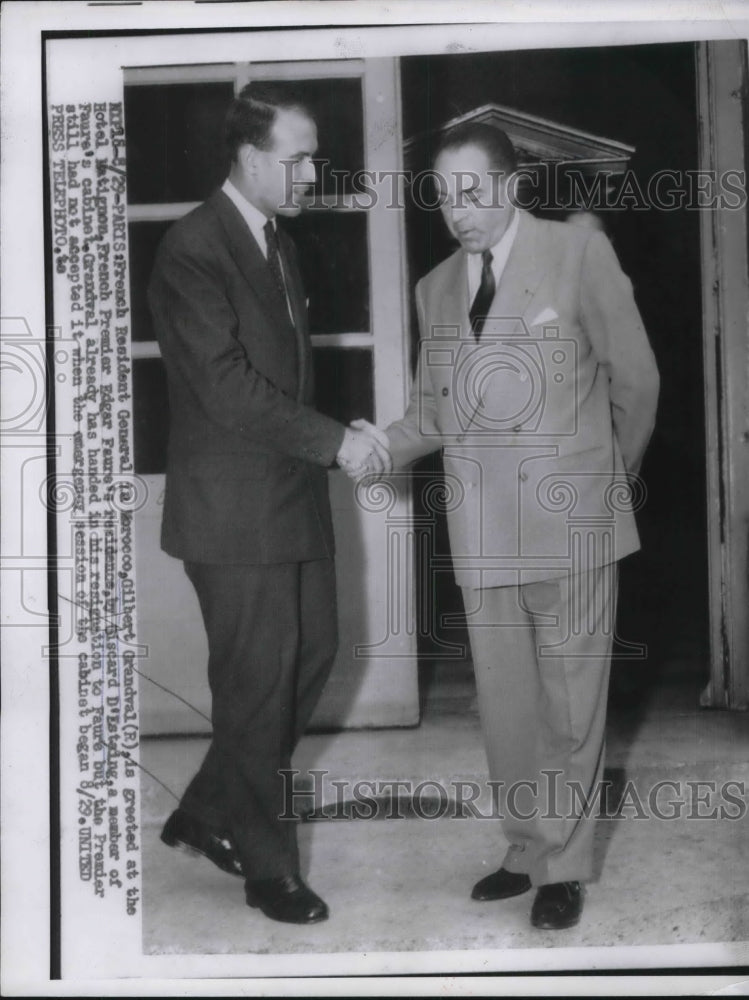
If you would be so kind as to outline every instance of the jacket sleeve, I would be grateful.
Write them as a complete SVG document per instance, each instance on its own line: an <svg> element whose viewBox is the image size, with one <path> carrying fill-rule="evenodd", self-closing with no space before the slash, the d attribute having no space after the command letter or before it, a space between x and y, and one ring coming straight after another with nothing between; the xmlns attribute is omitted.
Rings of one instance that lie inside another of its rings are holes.
<svg viewBox="0 0 749 1000"><path fill-rule="evenodd" d="M224 279L219 269L207 255L199 255L180 245L161 245L149 289L149 301L163 357L167 365L187 382L209 419L228 430L292 456L327 467L332 464L343 440L344 428L337 422L286 395L254 368L237 336L238 319L224 291Z"/></svg>
<svg viewBox="0 0 749 1000"><path fill-rule="evenodd" d="M627 472L637 474L654 426L659 390L659 377L655 360L633 295L631 282L622 270L612 246L604 234L595 232L587 242L582 265L581 286L581 312L584 328L591 342L595 356L608 372L613 425Z"/></svg>
<svg viewBox="0 0 749 1000"><path fill-rule="evenodd" d="M410 395L409 403L403 418L391 424L386 430L390 443L390 449L395 469L402 468L431 452L440 448L442 444L441 434L438 428L435 396L430 374L426 362L426 353L424 349L425 313L422 283L416 286L416 299L419 327L421 339L417 369Z"/></svg>

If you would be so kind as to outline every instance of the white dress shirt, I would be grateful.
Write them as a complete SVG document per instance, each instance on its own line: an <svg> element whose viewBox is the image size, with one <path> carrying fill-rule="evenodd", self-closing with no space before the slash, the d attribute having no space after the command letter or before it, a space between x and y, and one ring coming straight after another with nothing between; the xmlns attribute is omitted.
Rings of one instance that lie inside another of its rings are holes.
<svg viewBox="0 0 749 1000"><path fill-rule="evenodd" d="M519 225L519 212L515 209L509 224L497 243L490 248L492 255L492 270L495 281L495 288L499 287L500 280L506 265ZM468 296L469 310L481 283L482 265L482 253L467 253L467 262Z"/></svg>

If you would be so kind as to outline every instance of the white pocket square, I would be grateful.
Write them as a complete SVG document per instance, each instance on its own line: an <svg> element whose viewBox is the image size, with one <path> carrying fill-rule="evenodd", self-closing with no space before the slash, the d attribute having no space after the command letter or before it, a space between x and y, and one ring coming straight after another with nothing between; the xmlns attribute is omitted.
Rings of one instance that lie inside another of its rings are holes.
<svg viewBox="0 0 749 1000"><path fill-rule="evenodd" d="M549 307L545 307L531 323L532 326L542 324L547 324L559 319L558 313Z"/></svg>

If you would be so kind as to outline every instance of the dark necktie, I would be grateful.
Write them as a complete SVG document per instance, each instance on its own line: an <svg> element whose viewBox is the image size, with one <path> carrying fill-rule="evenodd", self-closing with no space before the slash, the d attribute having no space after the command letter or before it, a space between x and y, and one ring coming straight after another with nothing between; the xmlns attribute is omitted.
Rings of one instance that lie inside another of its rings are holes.
<svg viewBox="0 0 749 1000"><path fill-rule="evenodd" d="M487 250L482 253L482 267L481 282L470 309L469 316L472 330L477 342L480 337L496 291L494 275L491 267L493 259L491 251Z"/></svg>
<svg viewBox="0 0 749 1000"><path fill-rule="evenodd" d="M264 232L266 241L267 255L267 261L276 283L285 301L286 301L286 289L283 274L278 238L275 228L272 221L268 220L264 226Z"/></svg>

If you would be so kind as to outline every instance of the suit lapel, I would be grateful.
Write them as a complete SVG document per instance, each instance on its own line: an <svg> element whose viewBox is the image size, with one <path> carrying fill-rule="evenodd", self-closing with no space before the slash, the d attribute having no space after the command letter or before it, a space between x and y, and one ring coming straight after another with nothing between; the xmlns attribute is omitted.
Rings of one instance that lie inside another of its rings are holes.
<svg viewBox="0 0 749 1000"><path fill-rule="evenodd" d="M310 348L307 324L307 314L303 283L296 259L296 253L293 243L286 233L279 227L277 229L285 274L287 279L287 290L294 320L294 328L296 336L299 364L298 401L304 401L310 358Z"/></svg>
<svg viewBox="0 0 749 1000"><path fill-rule="evenodd" d="M548 266L547 258L542 242L539 238L539 222L528 213L519 210L520 214L518 230L497 290L492 306L492 316L509 320L516 319L524 316L543 278Z"/></svg>
<svg viewBox="0 0 749 1000"><path fill-rule="evenodd" d="M466 261L466 253L462 250L457 250L445 264L445 271L441 285L441 302L434 315L440 316L440 325L447 327L457 327L458 331L456 339L473 338L467 321L469 308ZM444 330L440 335L445 337L448 330Z"/></svg>
<svg viewBox="0 0 749 1000"><path fill-rule="evenodd" d="M490 318L484 331L496 334L510 333L516 326L517 319L523 317L530 306L548 268L548 261L543 242L539 237L539 222L527 212L520 211L518 230L491 307ZM442 285L442 300L439 314L444 324L459 326L461 339L474 340L468 320L469 310L467 272L467 254L460 249L448 261Z"/></svg>
<svg viewBox="0 0 749 1000"><path fill-rule="evenodd" d="M274 328L284 332L289 336L295 338L295 334L285 301L273 278L265 257L256 242L240 213L227 196L219 189L209 198L208 202L217 214L227 235L229 250L240 271L268 312L272 320Z"/></svg>

